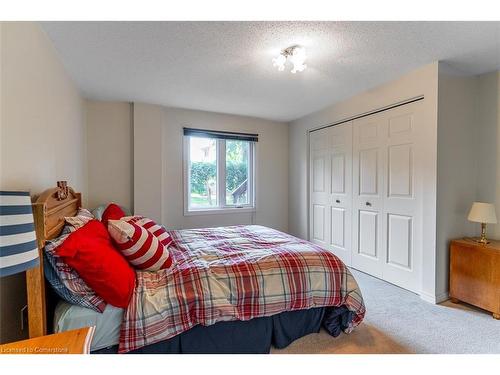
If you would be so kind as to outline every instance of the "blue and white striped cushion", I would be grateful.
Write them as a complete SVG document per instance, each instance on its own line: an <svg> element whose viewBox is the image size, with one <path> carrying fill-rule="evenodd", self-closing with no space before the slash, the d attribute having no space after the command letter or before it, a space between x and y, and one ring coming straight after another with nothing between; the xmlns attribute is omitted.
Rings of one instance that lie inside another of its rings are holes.
<svg viewBox="0 0 500 375"><path fill-rule="evenodd" d="M39 253L37 245L32 210L31 201L29 192L0 191L0 277L6 276L21 272L39 265Z"/></svg>

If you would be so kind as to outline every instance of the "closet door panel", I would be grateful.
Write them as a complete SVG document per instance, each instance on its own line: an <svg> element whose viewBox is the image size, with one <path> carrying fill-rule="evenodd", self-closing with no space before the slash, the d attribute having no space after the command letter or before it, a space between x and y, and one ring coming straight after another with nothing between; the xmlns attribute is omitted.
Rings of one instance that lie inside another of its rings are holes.
<svg viewBox="0 0 500 375"><path fill-rule="evenodd" d="M359 150L359 196L378 196L379 191L379 170L378 166L379 162L379 148L372 148L374 149Z"/></svg>
<svg viewBox="0 0 500 375"><path fill-rule="evenodd" d="M372 258L377 259L378 253L377 255L378 249L377 243L378 231L378 224L379 220L377 212L361 210L359 210L359 229L358 234L359 240L358 245L359 255L366 256Z"/></svg>
<svg viewBox="0 0 500 375"><path fill-rule="evenodd" d="M310 138L310 179L309 236L310 241L319 245L325 248L329 248L330 226L330 192L330 173L331 153L329 149L328 134L327 129L311 133Z"/></svg>
<svg viewBox="0 0 500 375"><path fill-rule="evenodd" d="M408 216L389 214L388 217L388 241L387 262L391 264L409 269L411 268L412 250L412 227L413 217Z"/></svg>
<svg viewBox="0 0 500 375"><path fill-rule="evenodd" d="M384 255L384 224L382 219L384 198L383 193L385 184L384 177L386 150L385 142L387 131L387 124L381 115L375 115L353 121L353 217L352 221L353 237L352 266L360 270L381 278L382 272Z"/></svg>
<svg viewBox="0 0 500 375"><path fill-rule="evenodd" d="M413 144L401 144L399 145L391 145L388 149L388 197L402 197L411 198L413 189Z"/></svg>
<svg viewBox="0 0 500 375"><path fill-rule="evenodd" d="M345 194L346 190L345 188L346 158L348 156L343 153L338 153L333 155L332 156L332 174L331 172L332 177L331 194Z"/></svg>
<svg viewBox="0 0 500 375"><path fill-rule="evenodd" d="M384 263L383 276L385 280L412 291L420 292L421 263L422 213L421 215L422 197L421 187L415 183L421 180L418 162L421 158L419 137L420 109L421 103L417 102L390 110L386 114L388 126L387 149L388 149L387 188L385 192L384 213L384 219L387 229L386 258Z"/></svg>
<svg viewBox="0 0 500 375"><path fill-rule="evenodd" d="M330 174L330 153L326 150L312 151L311 170L312 174L311 179L311 191L310 224L311 230L310 235L311 241L316 243L324 247L328 248L328 243L330 222L329 218L330 196L329 192Z"/></svg>
<svg viewBox="0 0 500 375"><path fill-rule="evenodd" d="M352 123L349 122L329 128L331 151L331 159L330 210L330 248L346 265L351 265L351 238L352 234L351 230L352 222Z"/></svg>
<svg viewBox="0 0 500 375"><path fill-rule="evenodd" d="M345 232L346 228L346 210L342 208L331 207L331 245L345 250L346 244Z"/></svg>
<svg viewBox="0 0 500 375"><path fill-rule="evenodd" d="M312 208L313 226L313 235L312 239L321 243L325 243L325 234L326 230L325 215L326 208L325 205L317 204L313 204Z"/></svg>
<svg viewBox="0 0 500 375"><path fill-rule="evenodd" d="M351 262L352 188L352 123L347 123L312 132L310 136L310 193L311 197L310 210L310 240L330 250L349 266Z"/></svg>
<svg viewBox="0 0 500 375"><path fill-rule="evenodd" d="M315 155L313 159L312 173L313 179L313 193L326 193L325 184L325 166L326 162L325 155Z"/></svg>

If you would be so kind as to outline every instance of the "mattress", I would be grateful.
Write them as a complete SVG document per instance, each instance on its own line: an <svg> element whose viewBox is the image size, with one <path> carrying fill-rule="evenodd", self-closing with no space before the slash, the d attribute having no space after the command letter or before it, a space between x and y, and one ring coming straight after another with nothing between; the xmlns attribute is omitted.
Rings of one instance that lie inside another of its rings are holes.
<svg viewBox="0 0 500 375"><path fill-rule="evenodd" d="M98 350L112 346L117 345L119 341L120 329L123 316L123 309L108 304L102 314L93 310L79 306L70 304L64 301L59 301L56 307L54 317L54 330L56 333L88 326L94 326L96 327L91 347L91 351Z"/></svg>

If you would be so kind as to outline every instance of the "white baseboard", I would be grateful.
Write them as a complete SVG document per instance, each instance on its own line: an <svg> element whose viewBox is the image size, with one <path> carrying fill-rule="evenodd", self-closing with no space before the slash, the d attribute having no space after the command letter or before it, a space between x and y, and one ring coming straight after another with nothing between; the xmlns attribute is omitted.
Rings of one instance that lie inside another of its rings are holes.
<svg viewBox="0 0 500 375"><path fill-rule="evenodd" d="M440 294L436 295L431 294L423 292L420 293L420 298L425 301L433 304L437 304L447 300L448 298L449 300L449 296L448 292L444 292Z"/></svg>

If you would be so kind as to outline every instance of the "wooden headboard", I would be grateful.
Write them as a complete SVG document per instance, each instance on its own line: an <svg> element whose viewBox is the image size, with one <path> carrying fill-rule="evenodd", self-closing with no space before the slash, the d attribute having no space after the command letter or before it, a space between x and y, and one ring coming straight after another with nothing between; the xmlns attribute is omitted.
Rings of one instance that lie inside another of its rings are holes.
<svg viewBox="0 0 500 375"><path fill-rule="evenodd" d="M43 250L46 241L56 238L59 235L65 224L64 217L74 216L81 206L81 193L75 193L73 189L69 187L54 187L46 190L39 195L32 198L32 203L40 260L40 266L27 271L26 276L27 289L28 311L29 333L30 338L45 335L47 334L47 307L46 288L43 265Z"/></svg>

